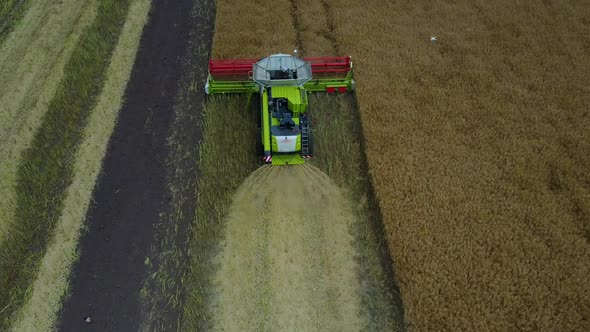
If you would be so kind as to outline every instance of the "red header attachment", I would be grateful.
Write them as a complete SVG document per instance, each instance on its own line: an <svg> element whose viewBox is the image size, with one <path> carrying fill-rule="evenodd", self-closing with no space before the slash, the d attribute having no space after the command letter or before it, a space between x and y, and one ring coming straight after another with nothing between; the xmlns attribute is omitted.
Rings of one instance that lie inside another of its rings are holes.
<svg viewBox="0 0 590 332"><path fill-rule="evenodd" d="M259 60L255 59L218 59L209 61L209 73L215 80L238 81L242 81L249 80L252 75L253 65ZM345 78L351 69L351 59L348 55L343 57L314 57L302 58L306 61L311 63L312 70L313 79L326 78Z"/></svg>
<svg viewBox="0 0 590 332"><path fill-rule="evenodd" d="M304 60L310 62L312 67L312 74L314 79L321 78L345 78L348 74L351 69L351 59L348 55L343 57L314 57L304 58Z"/></svg>
<svg viewBox="0 0 590 332"><path fill-rule="evenodd" d="M258 61L257 59L220 59L216 60L209 60L209 73L214 79L218 80L239 81L243 81L248 80L251 76L253 68L254 63Z"/></svg>

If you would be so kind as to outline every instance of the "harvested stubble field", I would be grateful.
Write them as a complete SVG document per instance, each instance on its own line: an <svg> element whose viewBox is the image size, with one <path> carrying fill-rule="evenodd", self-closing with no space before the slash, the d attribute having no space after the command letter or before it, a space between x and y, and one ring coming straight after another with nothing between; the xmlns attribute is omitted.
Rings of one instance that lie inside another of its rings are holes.
<svg viewBox="0 0 590 332"><path fill-rule="evenodd" d="M382 211L409 324L418 330L590 330L590 290L587 285L590 275L590 34L590 4L577 1L448 1L378 2L331 0L336 39L343 52L355 56L358 103L361 111L369 167ZM430 43L429 36L438 36L438 43Z"/></svg>
<svg viewBox="0 0 590 332"><path fill-rule="evenodd" d="M191 227L193 236L190 246L192 261L188 275L181 278L186 288L182 329L188 331L203 329L255 330L292 328L306 330L336 329L341 319L363 330L403 330L403 313L396 288L391 282L391 271L383 263L383 242L377 233L376 211L367 194L367 179L362 173L364 162L358 138L359 130L350 96L330 96L312 95L310 99L316 110L314 123L317 151L316 163L331 179L312 166L272 167L250 173L257 168L253 142L257 134L255 123L257 104L246 109L247 99L240 96L209 96L204 109L203 141L200 148L197 214L196 223ZM227 131L225 124L235 118L243 118L243 131ZM300 313L299 319L283 320L285 311L293 311L295 307ZM304 312L317 310L323 311L322 319L312 315L306 319ZM316 248L317 258L307 250L308 246ZM281 207L275 196L283 197ZM349 310L355 315L343 314ZM331 284L332 290L324 288ZM348 300L334 300L343 297Z"/></svg>

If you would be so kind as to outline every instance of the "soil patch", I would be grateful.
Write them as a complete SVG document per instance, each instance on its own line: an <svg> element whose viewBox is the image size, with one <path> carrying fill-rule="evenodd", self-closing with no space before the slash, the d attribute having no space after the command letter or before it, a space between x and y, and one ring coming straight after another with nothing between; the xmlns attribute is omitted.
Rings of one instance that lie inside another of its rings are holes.
<svg viewBox="0 0 590 332"><path fill-rule="evenodd" d="M196 218L197 180L199 176L200 154L203 129L203 107L205 92L201 85L207 78L215 15L215 4L213 0L195 0L191 21L200 23L193 26L188 38L188 48L182 64L182 76L179 90L174 103L174 117L167 142L169 154L166 167L168 195L160 221L157 226L149 261L149 276L141 293L143 302L141 330L150 331L177 331L186 292L182 286L189 266L190 259L187 246L191 227Z"/></svg>

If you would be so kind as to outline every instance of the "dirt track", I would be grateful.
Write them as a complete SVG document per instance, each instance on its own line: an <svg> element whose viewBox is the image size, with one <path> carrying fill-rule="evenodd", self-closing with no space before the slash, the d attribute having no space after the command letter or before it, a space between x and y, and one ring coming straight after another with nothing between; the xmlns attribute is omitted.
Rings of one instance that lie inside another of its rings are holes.
<svg viewBox="0 0 590 332"><path fill-rule="evenodd" d="M145 261L154 237L154 225L158 223L163 201L167 193L165 181L167 150L166 142L173 113L173 105L182 71L181 60L185 53L191 28L199 22L192 22L190 16L193 0L170 2L156 0L152 5L151 20L144 29L140 47L126 93L126 103L121 112L106 155L101 173L93 195L93 204L89 210L86 221L87 231L79 244L80 258L74 269L70 297L63 306L59 327L60 331L137 331L140 324L140 291L147 272ZM86 324L83 319L91 315L92 324Z"/></svg>
<svg viewBox="0 0 590 332"><path fill-rule="evenodd" d="M220 267L216 279L218 290L215 313L217 326L220 330L237 331L293 330L300 331L320 330L325 331L360 330L363 325L359 316L358 285L356 265L350 227L354 219L347 200L338 187L321 171L309 164L291 167L279 167L265 166L253 173L239 189L234 199L227 224L225 240L222 251L216 259Z"/></svg>

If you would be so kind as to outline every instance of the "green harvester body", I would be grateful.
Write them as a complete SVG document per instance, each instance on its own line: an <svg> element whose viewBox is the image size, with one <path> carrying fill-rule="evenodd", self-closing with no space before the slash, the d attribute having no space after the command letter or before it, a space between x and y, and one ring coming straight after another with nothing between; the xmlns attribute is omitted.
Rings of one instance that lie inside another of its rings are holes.
<svg viewBox="0 0 590 332"><path fill-rule="evenodd" d="M341 93L354 90L354 82L352 74L352 63L349 57L330 57L302 59L292 55L276 54L257 60L250 59L236 60L211 60L209 66L209 74L205 88L207 94L245 93L249 95L248 101L256 94L260 100L260 150L264 153L261 157L263 162L275 165L294 165L303 163L312 156L312 140L309 116L308 93L315 92Z"/></svg>

